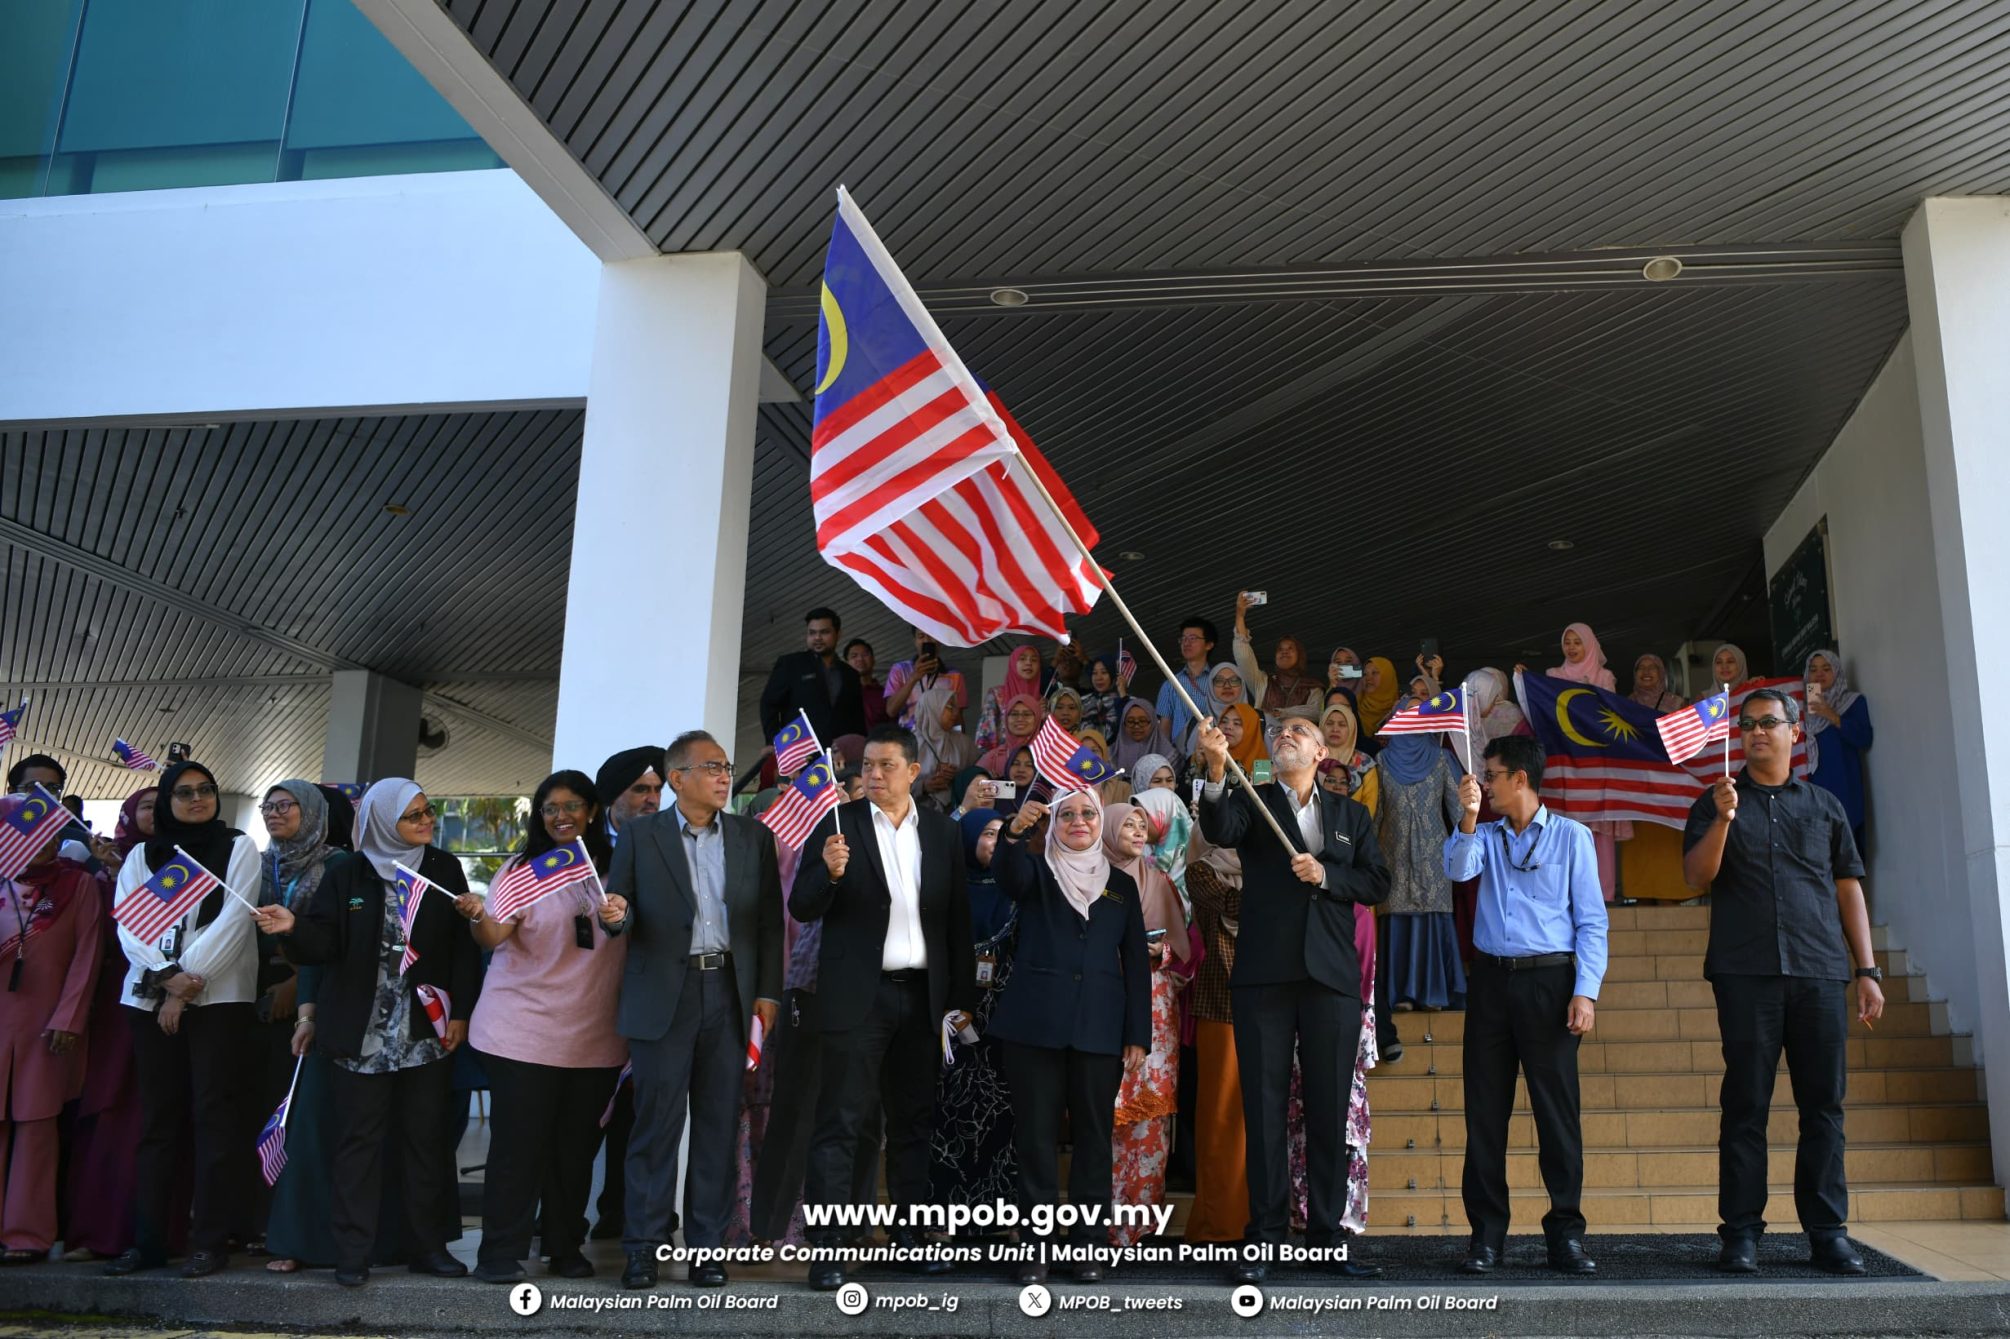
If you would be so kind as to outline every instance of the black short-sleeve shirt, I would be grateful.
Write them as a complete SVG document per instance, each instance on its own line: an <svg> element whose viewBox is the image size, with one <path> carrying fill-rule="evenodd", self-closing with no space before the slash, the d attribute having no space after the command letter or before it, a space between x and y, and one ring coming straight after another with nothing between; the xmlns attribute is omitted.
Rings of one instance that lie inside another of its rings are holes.
<svg viewBox="0 0 2010 1339"><path fill-rule="evenodd" d="M1863 868L1845 811L1834 794L1799 778L1780 786L1761 785L1742 772L1736 780L1740 800L1717 877L1712 881L1710 929L1705 964L1705 977L1727 974L1776 975L1835 980L1850 980L1852 967L1843 932L1835 887L1836 880L1862 877ZM1684 854L1700 842L1717 817L1714 796L1707 792L1693 804L1684 832Z"/></svg>

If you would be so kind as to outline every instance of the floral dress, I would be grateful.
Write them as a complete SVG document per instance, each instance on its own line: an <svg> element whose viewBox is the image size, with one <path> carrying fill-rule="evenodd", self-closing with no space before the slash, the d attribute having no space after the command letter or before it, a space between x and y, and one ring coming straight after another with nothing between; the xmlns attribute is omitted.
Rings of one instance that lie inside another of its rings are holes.
<svg viewBox="0 0 2010 1339"><path fill-rule="evenodd" d="M1188 929L1192 950L1185 964L1169 954L1166 963L1152 973L1152 1026L1150 1051L1138 1069L1125 1076L1117 1098L1113 1136L1113 1204L1158 1205L1164 1202L1166 1167L1171 1145L1171 1119L1176 1111L1182 1015L1179 1002L1199 965L1202 950L1200 936ZM1110 1227L1110 1242L1118 1247L1135 1244L1147 1234L1146 1224L1130 1223Z"/></svg>

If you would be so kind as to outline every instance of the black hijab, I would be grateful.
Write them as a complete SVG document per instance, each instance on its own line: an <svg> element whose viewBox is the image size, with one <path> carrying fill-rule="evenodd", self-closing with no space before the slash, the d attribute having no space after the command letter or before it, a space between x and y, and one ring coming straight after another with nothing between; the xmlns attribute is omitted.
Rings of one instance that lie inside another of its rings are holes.
<svg viewBox="0 0 2010 1339"><path fill-rule="evenodd" d="M217 796L216 815L206 822L191 825L180 820L173 813L172 792L185 776L195 773L215 786L216 778L202 763L186 761L172 765L159 780L155 802L155 835L147 840L145 847L146 866L155 872L175 856L175 847L179 846L220 880L227 878L233 844L242 834L221 819L221 793ZM197 925L208 924L221 908L225 893L218 887L205 898L197 917Z"/></svg>
<svg viewBox="0 0 2010 1339"><path fill-rule="evenodd" d="M353 802L340 786L318 782L317 787L327 800L327 827L325 841L329 847L348 852L354 852L353 836L356 815Z"/></svg>

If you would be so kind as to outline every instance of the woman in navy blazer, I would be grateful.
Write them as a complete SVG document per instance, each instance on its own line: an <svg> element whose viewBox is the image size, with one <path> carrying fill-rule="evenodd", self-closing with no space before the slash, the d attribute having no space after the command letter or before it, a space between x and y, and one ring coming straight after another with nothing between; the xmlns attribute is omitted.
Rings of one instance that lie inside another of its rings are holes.
<svg viewBox="0 0 2010 1339"><path fill-rule="evenodd" d="M1077 1222L1070 1236L1077 1246L1106 1243L1112 1184L1111 1141L1115 1101L1125 1070L1143 1062L1150 1039L1151 980L1140 894L1128 873L1111 867L1102 844L1102 805L1094 792L1072 792L1055 804L1043 853L1027 837L1049 810L1036 802L1022 807L1002 834L994 864L1000 888L1019 905L1014 970L992 1017L988 1035L999 1039L1014 1115L1022 1211L1059 1202L1058 1149L1062 1112L1067 1112L1073 1145L1068 1199L1078 1210L1096 1206L1101 1218L1093 1225ZM1105 1275L1103 1263L1082 1261L1074 1267L1076 1281L1097 1282ZM1020 1268L1021 1283L1043 1281L1048 1274L1044 1257Z"/></svg>

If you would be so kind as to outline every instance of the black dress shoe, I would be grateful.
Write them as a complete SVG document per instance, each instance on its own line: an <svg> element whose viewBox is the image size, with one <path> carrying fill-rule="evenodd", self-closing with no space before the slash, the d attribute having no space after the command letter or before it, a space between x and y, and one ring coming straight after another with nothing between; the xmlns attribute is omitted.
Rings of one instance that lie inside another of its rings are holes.
<svg viewBox="0 0 2010 1339"><path fill-rule="evenodd" d="M109 1276L125 1276L144 1270L162 1267L168 1262L164 1259L147 1256L138 1247L128 1249L112 1259L103 1266L102 1274Z"/></svg>
<svg viewBox="0 0 2010 1339"><path fill-rule="evenodd" d="M659 1279L654 1250L648 1249L627 1251L626 1264L621 1279L622 1287L630 1289L644 1289L653 1288Z"/></svg>
<svg viewBox="0 0 2010 1339"><path fill-rule="evenodd" d="M180 1272L183 1278L200 1278L219 1272L228 1265L229 1257L224 1251L199 1250L192 1253L185 1262Z"/></svg>
<svg viewBox="0 0 2010 1339"><path fill-rule="evenodd" d="M702 1287L715 1287L724 1286L728 1281L727 1271L723 1263L713 1260L708 1260L692 1266L689 1272L688 1280L692 1285Z"/></svg>
<svg viewBox="0 0 2010 1339"><path fill-rule="evenodd" d="M589 1233L589 1240L619 1240L623 1234L623 1224L617 1216L609 1215L597 1220Z"/></svg>
<svg viewBox="0 0 2010 1339"><path fill-rule="evenodd" d="M1867 1273L1864 1261L1850 1246L1847 1237L1810 1238L1811 1263L1823 1271L1834 1274L1858 1276Z"/></svg>
<svg viewBox="0 0 2010 1339"><path fill-rule="evenodd" d="M1758 1270L1756 1240L1748 1236L1735 1236L1724 1238L1715 1267L1718 1271L1736 1274L1756 1274Z"/></svg>
<svg viewBox="0 0 2010 1339"><path fill-rule="evenodd" d="M448 1278L466 1277L468 1271L467 1267L444 1249L427 1252L413 1259L407 1266L409 1273Z"/></svg>
<svg viewBox="0 0 2010 1339"><path fill-rule="evenodd" d="M1460 1273L1468 1275L1489 1275L1500 1265L1500 1254L1498 1248L1478 1243L1469 1246L1466 1256L1458 1267Z"/></svg>
<svg viewBox="0 0 2010 1339"><path fill-rule="evenodd" d="M808 1273L808 1283L812 1289L820 1291L834 1291L840 1289L846 1281L845 1269L841 1262L833 1260L821 1260L811 1263Z"/></svg>
<svg viewBox="0 0 2010 1339"><path fill-rule="evenodd" d="M926 1249L929 1244L922 1234L909 1227L893 1230L890 1236L891 1244L896 1247L918 1251ZM950 1272L954 1265L950 1260L942 1258L931 1258L905 1262L909 1271L925 1275L936 1275Z"/></svg>
<svg viewBox="0 0 2010 1339"><path fill-rule="evenodd" d="M1384 1274L1384 1268L1379 1265L1348 1260L1329 1260L1320 1265L1321 1272L1337 1277L1349 1279L1362 1280L1378 1278Z"/></svg>
<svg viewBox="0 0 2010 1339"><path fill-rule="evenodd" d="M1596 1262L1587 1255L1580 1240L1570 1239L1552 1247L1548 1254L1548 1267L1553 1271L1575 1276L1588 1276L1596 1274Z"/></svg>
<svg viewBox="0 0 2010 1339"><path fill-rule="evenodd" d="M1248 1284L1252 1285L1264 1283L1268 1277L1268 1264L1261 1260L1250 1260L1244 1259L1236 1262L1228 1272L1229 1281L1236 1285Z"/></svg>
<svg viewBox="0 0 2010 1339"><path fill-rule="evenodd" d="M480 1282L503 1285L516 1283L525 1279L526 1273L516 1261L479 1261L472 1272L473 1277Z"/></svg>
<svg viewBox="0 0 2010 1339"><path fill-rule="evenodd" d="M1100 1283L1106 1279L1106 1266L1100 1261L1084 1260L1075 1264L1072 1269L1072 1276L1077 1283Z"/></svg>
<svg viewBox="0 0 2010 1339"><path fill-rule="evenodd" d="M592 1263L580 1252L576 1250L553 1257L548 1266L548 1272L556 1276L571 1279L591 1278L596 1276L596 1270Z"/></svg>
<svg viewBox="0 0 2010 1339"><path fill-rule="evenodd" d="M1038 1259L1020 1264L1017 1270L1016 1279L1020 1285L1043 1284L1047 1282L1049 1277L1048 1265L1043 1261Z"/></svg>
<svg viewBox="0 0 2010 1339"><path fill-rule="evenodd" d="M367 1267L360 1266L352 1268L337 1267L334 1273L334 1280L338 1285L348 1288L360 1287L369 1281L370 1272Z"/></svg>

